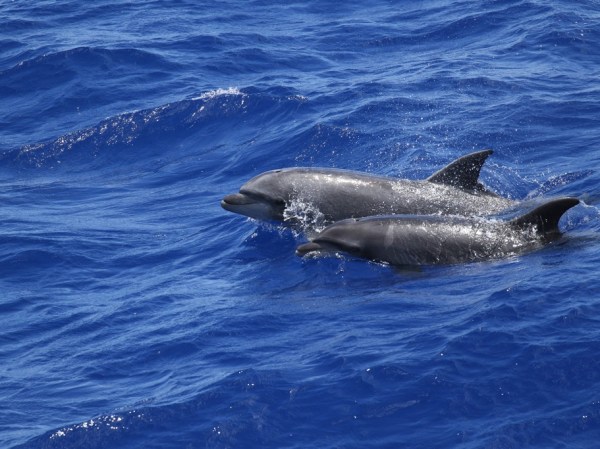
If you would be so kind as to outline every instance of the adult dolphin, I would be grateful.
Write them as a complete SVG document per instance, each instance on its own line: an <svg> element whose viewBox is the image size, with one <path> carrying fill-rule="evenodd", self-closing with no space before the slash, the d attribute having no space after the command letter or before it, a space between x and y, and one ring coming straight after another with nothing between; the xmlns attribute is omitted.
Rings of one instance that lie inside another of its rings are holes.
<svg viewBox="0 0 600 449"><path fill-rule="evenodd" d="M470 218L451 216L380 216L342 220L327 227L309 242L298 247L296 253L300 256L318 253L344 252L354 256L395 265L406 266L462 263L507 257L538 248L560 236L558 225L560 217L569 209L579 203L579 199L567 197L548 201L524 214L509 220L497 220L474 217Z"/></svg>
<svg viewBox="0 0 600 449"><path fill-rule="evenodd" d="M251 179L240 188L239 193L225 196L220 205L229 211L261 220L300 222L310 213L315 214L324 224L348 218L387 214L443 214L469 216L489 215L511 206L514 202L486 190L478 181L481 167L493 150L484 150L460 157L425 180L411 180L378 176L361 172L324 168L288 168L265 172Z"/></svg>

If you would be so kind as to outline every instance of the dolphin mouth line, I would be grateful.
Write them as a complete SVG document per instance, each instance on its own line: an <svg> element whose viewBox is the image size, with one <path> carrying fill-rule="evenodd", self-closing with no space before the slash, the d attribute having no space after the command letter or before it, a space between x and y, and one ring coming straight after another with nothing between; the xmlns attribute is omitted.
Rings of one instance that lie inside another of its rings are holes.
<svg viewBox="0 0 600 449"><path fill-rule="evenodd" d="M285 201L262 194L241 191L238 193L226 195L221 201L221 206L246 206L261 203L266 203L281 208L285 207Z"/></svg>
<svg viewBox="0 0 600 449"><path fill-rule="evenodd" d="M224 197L221 202L221 205L234 206L242 206L247 205L254 204L258 201L249 196L241 193L237 193L235 194L231 194Z"/></svg>

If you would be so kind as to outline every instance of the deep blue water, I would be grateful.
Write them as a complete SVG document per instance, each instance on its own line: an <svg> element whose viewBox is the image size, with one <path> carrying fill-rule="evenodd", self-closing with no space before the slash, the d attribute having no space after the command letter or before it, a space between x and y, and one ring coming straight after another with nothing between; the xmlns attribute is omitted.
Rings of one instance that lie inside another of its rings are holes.
<svg viewBox="0 0 600 449"><path fill-rule="evenodd" d="M597 1L432 1L428 2L238 1L4 1L0 1L0 289L0 448L596 448L600 437L600 7ZM483 148L495 149L481 173L485 185L512 199L570 194L584 201L561 220L564 238L540 251L501 261L407 271L347 258L300 260L293 251L306 237L288 228L262 224L221 210L218 200L261 171L288 166L328 166L420 180L458 156Z"/></svg>

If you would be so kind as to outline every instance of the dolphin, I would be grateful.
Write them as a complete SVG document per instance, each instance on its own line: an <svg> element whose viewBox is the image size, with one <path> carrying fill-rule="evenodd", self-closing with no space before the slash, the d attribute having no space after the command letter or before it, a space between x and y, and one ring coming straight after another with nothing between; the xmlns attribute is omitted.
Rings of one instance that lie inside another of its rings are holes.
<svg viewBox="0 0 600 449"><path fill-rule="evenodd" d="M577 198L565 197L547 201L532 210L509 220L476 217L438 216L378 216L344 220L328 226L308 243L299 246L295 253L300 256L310 254L343 252L353 256L399 266L411 266L441 264L453 264L502 258L520 254L538 248L560 236L558 225L560 217L569 209L579 203Z"/></svg>
<svg viewBox="0 0 600 449"><path fill-rule="evenodd" d="M251 179L240 188L239 193L225 196L220 204L226 210L260 220L285 221L294 224L301 223L307 215L314 214L315 222L326 224L344 219L387 214L433 214L475 216L492 214L513 205L514 201L499 196L487 190L478 180L481 167L493 150L483 150L459 158L424 180L410 180L379 176L362 172L325 168L287 168L265 172Z"/></svg>

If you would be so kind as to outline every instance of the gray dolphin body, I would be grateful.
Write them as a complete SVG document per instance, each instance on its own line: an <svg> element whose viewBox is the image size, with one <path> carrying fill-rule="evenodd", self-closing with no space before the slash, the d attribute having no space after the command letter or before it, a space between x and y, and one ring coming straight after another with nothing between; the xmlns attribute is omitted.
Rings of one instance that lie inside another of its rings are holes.
<svg viewBox="0 0 600 449"><path fill-rule="evenodd" d="M558 221L565 211L579 203L576 198L560 198L547 202L527 213L507 221L501 221L488 219L440 216L380 216L343 220L327 227L308 243L298 247L296 253L300 256L313 253L322 253L343 252L358 257L403 266L442 264L452 264L494 259L520 254L537 248L559 236Z"/></svg>
<svg viewBox="0 0 600 449"><path fill-rule="evenodd" d="M484 150L464 156L454 161L425 180L410 180L376 176L360 172L322 168L289 168L266 172L255 177L241 187L239 193L226 196L221 202L221 206L229 211L261 220L286 221L292 222L308 210L317 214L323 223L329 223L348 218L388 214L441 214L470 216L489 215L511 206L514 202L487 191L478 181L481 167L492 151Z"/></svg>

